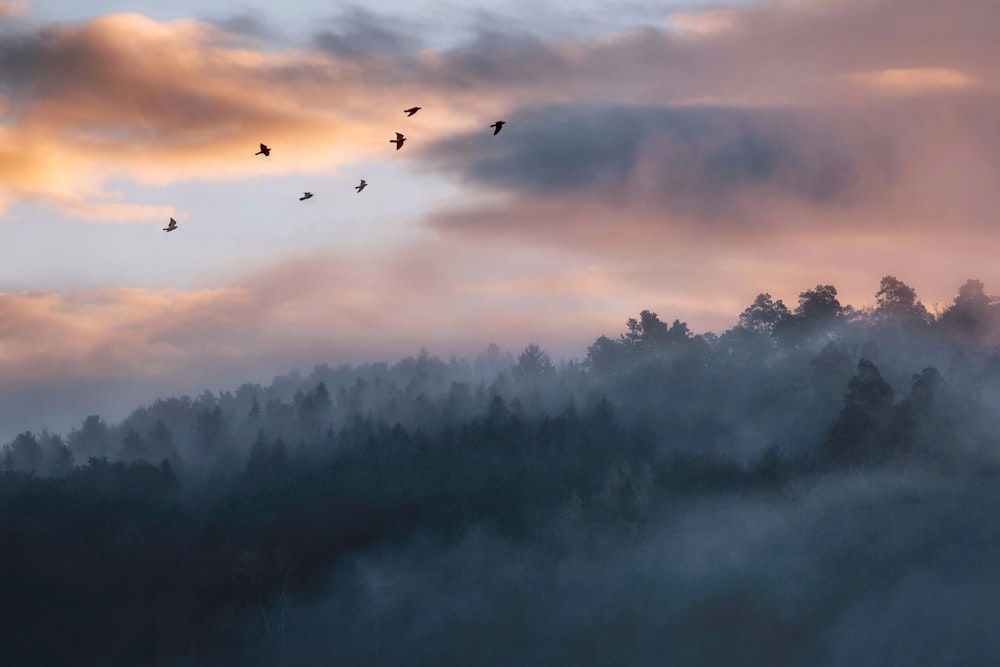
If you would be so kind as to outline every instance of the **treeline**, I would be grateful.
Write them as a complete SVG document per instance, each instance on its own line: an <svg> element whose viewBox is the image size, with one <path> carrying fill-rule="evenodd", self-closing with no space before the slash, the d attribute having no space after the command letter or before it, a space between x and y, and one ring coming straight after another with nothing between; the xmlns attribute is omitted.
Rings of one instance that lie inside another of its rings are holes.
<svg viewBox="0 0 1000 667"><path fill-rule="evenodd" d="M649 310L627 321L624 334L598 337L583 361L556 364L535 344L514 356L492 345L474 360L440 359L425 353L391 364L326 367L276 378L269 386L245 384L233 392L158 400L115 425L93 415L67 435L25 432L3 447L0 487L0 579L3 643L14 664L157 664L157 660L260 664L285 653L289 602L320 594L326 574L349 557L407 543L418 536L446 543L481 528L515 543L543 541L555 524L600 531L634 530L676 502L711 494L773 494L811 476L894 464L992 469L997 460L995 405L1000 394L1000 304L971 279L945 311L932 316L905 284L889 275L881 281L873 310L840 305L835 287L826 285L802 292L794 310L762 293L740 316L737 325L720 335L696 335L679 319L669 324Z"/></svg>
<svg viewBox="0 0 1000 667"><path fill-rule="evenodd" d="M420 437L451 430L495 407L495 398L521 419L604 402L625 414L632 430L651 427L670 448L736 454L742 460L753 448L746 424L766 422L769 433L761 433L757 445L776 445L794 454L819 453L826 438L845 431L831 426L852 375L872 392L872 410L903 409L912 389L922 392L922 401L945 400L940 393L959 390L965 400L992 401L1000 390L1000 300L985 293L982 282L970 279L943 313L930 314L910 287L890 275L881 280L874 308L859 310L840 304L835 287L825 284L801 293L795 309L763 293L741 314L737 325L721 334L694 334L680 319L668 324L648 309L625 323L627 331L614 338L600 336L589 349L585 360L556 366L545 352L532 343L515 357L493 345L472 361L454 358L445 361L425 353L396 362L336 367L321 364L306 376L296 371L267 385L245 384L234 391L161 399L111 426L95 414L67 435L26 431L1 447L0 469L60 477L93 457L126 462L167 460L175 470L215 468L235 471L245 464L252 444L262 438L294 449L319 447L328 451L346 443L359 423ZM888 386L877 391L870 386L884 378ZM817 425L803 441L805 422ZM845 400L855 409L860 398L852 394Z"/></svg>

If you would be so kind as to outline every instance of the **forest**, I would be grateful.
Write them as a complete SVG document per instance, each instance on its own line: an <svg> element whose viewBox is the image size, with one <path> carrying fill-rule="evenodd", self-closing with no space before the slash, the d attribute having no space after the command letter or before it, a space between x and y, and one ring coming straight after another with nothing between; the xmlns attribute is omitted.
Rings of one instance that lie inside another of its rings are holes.
<svg viewBox="0 0 1000 667"><path fill-rule="evenodd" d="M886 275L877 287L874 306L858 309L841 303L831 284L804 290L792 306L761 293L722 334L694 334L683 321L645 310L591 344L584 359L557 363L535 343L511 353L491 344L474 359L438 358L425 352L391 363L318 366L228 391L158 399L115 424L92 414L67 434L23 431L0 452L0 662L5 665L769 665L990 664L1000 652L994 621L1000 591L1000 303L979 280L967 280L948 307L932 314L902 280Z"/></svg>

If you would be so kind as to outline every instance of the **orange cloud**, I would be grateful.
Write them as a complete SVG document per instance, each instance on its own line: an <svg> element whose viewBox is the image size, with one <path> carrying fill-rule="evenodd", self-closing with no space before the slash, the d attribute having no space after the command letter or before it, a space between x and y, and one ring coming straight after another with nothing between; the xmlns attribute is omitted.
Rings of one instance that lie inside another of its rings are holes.
<svg viewBox="0 0 1000 667"><path fill-rule="evenodd" d="M0 18L14 18L23 17L31 13L31 0L0 0Z"/></svg>
<svg viewBox="0 0 1000 667"><path fill-rule="evenodd" d="M402 123L401 109L417 100L426 110L406 123L426 142L486 125L498 116L518 113L518 108L560 104L682 105L695 102L737 106L864 106L887 91L949 92L993 84L1000 59L990 27L1000 19L996 3L977 2L957 13L946 0L880 0L861 4L815 0L796 4L775 3L673 16L673 20L701 35L692 41L669 29L620 34L613 39L547 43L531 38L479 40L448 50L390 49L397 40L370 17L353 37L321 35L305 48L268 49L244 35L192 19L160 22L135 14L110 15L86 22L25 27L0 44L0 67L5 103L0 135L0 204L25 199L54 203L70 214L96 215L107 205L112 218L144 218L155 214L140 202L121 202L104 190L111 178L160 186L191 179L218 180L327 169L387 153L388 138ZM274 147L270 159L252 157L260 140Z"/></svg>
<svg viewBox="0 0 1000 667"><path fill-rule="evenodd" d="M739 15L737 10L729 9L715 9L696 12L675 12L668 16L668 20L670 27L683 33L689 33L696 36L711 35L733 29L737 24Z"/></svg>
<svg viewBox="0 0 1000 667"><path fill-rule="evenodd" d="M418 98L406 82L392 88L367 85L365 64L340 62L317 50L264 51L246 47L245 40L193 20L158 22L136 14L118 14L78 24L55 25L16 35L0 51L0 63L6 71L5 123L0 130L0 171L6 198L48 200L69 213L90 219L108 210L113 218L149 219L155 211L118 200L103 187L112 177L160 186L188 179L225 180L272 174L325 170L375 154L388 152L388 139L401 123L403 102ZM464 126L441 104L433 119L420 118L409 124L431 134ZM262 140L273 148L267 160L253 155ZM430 106L435 96L424 94L420 99Z"/></svg>
<svg viewBox="0 0 1000 667"><path fill-rule="evenodd" d="M738 244L675 244L651 237L644 257L625 250L599 261L579 251L437 239L364 260L338 255L299 256L210 290L120 289L0 294L0 390L28 382L61 384L112 379L163 383L167 386L222 387L258 378L261 372L280 372L299 364L336 363L399 358L426 346L435 354L473 354L492 341L514 351L535 341L556 357L580 358L598 335L622 333L624 320L648 307L667 320L682 319L696 331L725 331L760 291L794 304L798 293L819 284L836 284L843 302L859 307L872 304L881 275L894 274L914 286L925 303L947 305L966 278L975 277L1000 286L1000 272L992 261L991 247L972 237L903 237L875 234L827 236L820 242L805 236ZM994 267L984 272L970 270L972 266ZM935 252L940 261L925 262Z"/></svg>
<svg viewBox="0 0 1000 667"><path fill-rule="evenodd" d="M963 89L974 85L974 81L968 76L957 70L941 67L925 67L919 68L887 69L883 70L850 74L844 77L851 83L868 88L893 94L904 94L908 95L954 89Z"/></svg>
<svg viewBox="0 0 1000 667"><path fill-rule="evenodd" d="M242 379L261 366L283 370L298 363L393 358L416 352L421 346L439 346L441 354L476 352L492 340L516 349L534 339L558 353L583 350L592 332L619 318L613 305L619 285L613 275L595 267L584 271L552 266L544 256L530 261L530 278L523 273L529 262L509 268L507 254L498 252L486 257L429 241L364 260L335 255L297 257L238 279L230 286L188 291L172 289L116 289L0 294L0 387L31 381L63 382L120 378L213 380L205 369L225 368Z"/></svg>

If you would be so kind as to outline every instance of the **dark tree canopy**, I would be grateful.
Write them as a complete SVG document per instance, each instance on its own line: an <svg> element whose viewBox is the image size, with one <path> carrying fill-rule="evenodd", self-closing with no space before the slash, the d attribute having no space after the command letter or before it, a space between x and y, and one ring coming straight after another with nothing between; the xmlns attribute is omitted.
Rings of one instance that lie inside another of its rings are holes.
<svg viewBox="0 0 1000 667"><path fill-rule="evenodd" d="M951 306L942 313L942 322L949 332L975 341L985 341L996 329L998 320L997 299L985 293L985 285L979 280L970 279L959 288L959 292Z"/></svg>
<svg viewBox="0 0 1000 667"><path fill-rule="evenodd" d="M770 333L778 323L790 317L791 313L781 300L774 301L769 293L762 293L757 295L753 303L740 314L738 325L752 331Z"/></svg>
<svg viewBox="0 0 1000 667"><path fill-rule="evenodd" d="M797 307L795 311L795 315L811 323L828 323L843 315L843 308L837 297L837 289L831 285L817 285L814 289L805 291L799 294Z"/></svg>
<svg viewBox="0 0 1000 667"><path fill-rule="evenodd" d="M834 424L827 442L827 450L834 459L851 464L859 464L881 460L888 456L894 444L888 440L888 428L892 420L894 391L881 375L873 363L865 358L858 361L858 373L850 379L841 414Z"/></svg>
<svg viewBox="0 0 1000 667"><path fill-rule="evenodd" d="M879 290L876 294L877 305L876 312L882 320L901 322L905 324L925 324L930 321L930 315L924 305L919 301L915 290L893 276L886 276L881 279Z"/></svg>
<svg viewBox="0 0 1000 667"><path fill-rule="evenodd" d="M517 365L514 370L520 375L526 377L539 377L550 373L555 370L554 366L549 355L542 350L537 344L531 343L525 347L517 357Z"/></svg>

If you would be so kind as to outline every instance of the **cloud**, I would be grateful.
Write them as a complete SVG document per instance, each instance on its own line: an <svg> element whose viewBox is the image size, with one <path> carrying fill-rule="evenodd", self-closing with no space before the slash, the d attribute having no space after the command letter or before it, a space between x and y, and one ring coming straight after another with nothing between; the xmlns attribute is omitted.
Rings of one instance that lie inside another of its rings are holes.
<svg viewBox="0 0 1000 667"><path fill-rule="evenodd" d="M18 18L26 16L31 13L31 0L0 0L0 19L7 18Z"/></svg>
<svg viewBox="0 0 1000 667"><path fill-rule="evenodd" d="M83 199L55 199L52 204L63 213L76 218L101 223L129 223L139 221L165 221L172 217L184 217L172 206L150 205L109 201L90 201Z"/></svg>
<svg viewBox="0 0 1000 667"><path fill-rule="evenodd" d="M522 258L519 267L505 269L506 253L453 255L457 246L428 241L364 258L331 253L294 257L216 287L192 290L131 288L0 294L0 388L27 382L64 382L128 377L217 381L212 375L222 369L237 382L263 367L275 372L329 358L339 363L402 356L426 346L441 346L441 353L473 353L492 341L517 349L535 337L557 357L583 351L592 334L619 318L612 308L611 322L591 304L613 301L621 286L613 271L551 267L546 257Z"/></svg>
<svg viewBox="0 0 1000 667"><path fill-rule="evenodd" d="M320 30L313 38L318 47L336 57L355 58L359 57L382 58L400 58L413 55L421 46L421 41L410 34L418 31L419 26L410 21L402 21L397 18L388 19L363 8L357 7L343 13L333 21L335 29Z"/></svg>
<svg viewBox="0 0 1000 667"><path fill-rule="evenodd" d="M962 72L952 69L940 67L938 68L913 68L891 69L850 74L845 77L851 83L872 89L894 94L917 94L944 90L965 88L974 85L974 81Z"/></svg>
<svg viewBox="0 0 1000 667"><path fill-rule="evenodd" d="M875 190L892 180L895 172L891 147L875 132L822 118L817 112L698 107L663 108L570 106L524 111L500 141L474 134L445 141L422 153L433 165L455 173L479 185L535 196L593 197L622 204L652 204L697 220L730 218L749 199L787 198L815 206L846 204L875 196Z"/></svg>
<svg viewBox="0 0 1000 667"><path fill-rule="evenodd" d="M509 124L498 138L481 133L449 137L418 153L429 165L471 187L481 197L433 213L427 223L446 234L483 243L528 244L617 261L627 258L649 263L666 252L694 252L702 243L728 255L759 256L778 243L829 250L806 252L788 276L826 271L826 280L849 279L843 268L847 257L891 239L907 253L881 260L929 270L945 234L968 255L979 255L973 245L999 236L989 222L1000 201L992 184L1000 171L1000 133L990 117L1000 110L995 71L1000 59L983 26L1000 19L1000 5L974 1L958 12L940 0L848 2L818 0L798 3L767 3L678 18L704 30L641 30L576 44L546 45L513 57L511 75L485 67L478 70L492 86L512 85L514 105L502 111ZM515 85L533 85L534 77L549 80L551 90L522 92ZM475 71L459 58L443 58L443 70ZM724 15L725 30L710 27ZM934 271L949 285L956 277Z"/></svg>
<svg viewBox="0 0 1000 667"><path fill-rule="evenodd" d="M997 285L1000 276L988 250L1000 242L1000 232L992 222L1000 200L993 183L1000 172L1000 134L989 119L1000 107L990 96L971 95L913 106L905 99L891 98L871 107L824 110L785 108L550 108L523 112L498 137L461 137L438 144L420 155L431 165L459 178L484 195L432 213L426 222L447 237L486 248L502 247L514 257L525 247L560 258L623 268L622 291L638 295L623 313L649 308L690 321L696 330L726 328L759 291L793 303L798 292L818 284L836 284L845 302L860 306L871 303L880 277L891 272L914 285L926 303L948 304L963 281L973 276Z"/></svg>
<svg viewBox="0 0 1000 667"><path fill-rule="evenodd" d="M12 34L0 47L0 86L6 102L0 168L7 198L65 201L83 197L91 204L104 205L115 198L103 190L111 178L161 186L189 179L214 180L327 169L383 149L391 124L401 113L394 94L366 88L363 73L316 50L256 50L247 46L244 36L227 33L215 26L190 20L159 22L134 14L120 14L81 23L49 25ZM266 161L252 156L261 140L275 151Z"/></svg>
<svg viewBox="0 0 1000 667"><path fill-rule="evenodd" d="M717 34L731 29L736 25L738 18L738 10L726 9L715 9L695 12L675 12L668 17L669 25L674 29L686 33L691 33L698 36Z"/></svg>
<svg viewBox="0 0 1000 667"><path fill-rule="evenodd" d="M886 97L886 91L920 91L923 95L994 94L999 61L988 26L1000 19L996 3L974 0L957 12L942 0L883 0L861 3L815 0L798 4L767 4L673 16L674 27L635 30L597 38L561 37L550 42L530 33L479 26L471 39L454 47L434 49L413 37L413 26L357 8L316 31L303 46L282 48L248 39L260 33L260 20L249 14L213 24L188 19L160 22L135 14L117 14L82 22L20 27L0 44L0 91L4 99L0 169L3 201L84 199L94 205L120 204L104 188L111 179L160 186L180 181L237 179L264 174L319 171L382 154L405 106L418 102L427 111L412 122L424 143L486 126L501 116L520 126L522 110L552 107L626 105L668 109L687 105L777 109L773 127L786 114L781 108L866 107ZM735 157L735 171L725 176L726 164L712 170L711 176L743 181L765 171L768 159L785 166L795 146L780 148L781 136L771 136L757 149L747 143ZM704 156L721 147L703 127L692 149ZM822 197L815 175L805 174L802 183L782 187ZM751 142L770 126L761 113L744 137ZM258 141L272 145L275 153L268 160L250 159ZM841 160L843 152L829 146L826 152ZM754 150L761 163L747 171ZM604 127L613 139L622 131Z"/></svg>
<svg viewBox="0 0 1000 667"><path fill-rule="evenodd" d="M275 36L275 32L268 22L264 13L258 10L245 9L241 12L212 20L211 23L216 26L227 36L244 36L251 39L260 39L271 38Z"/></svg>

